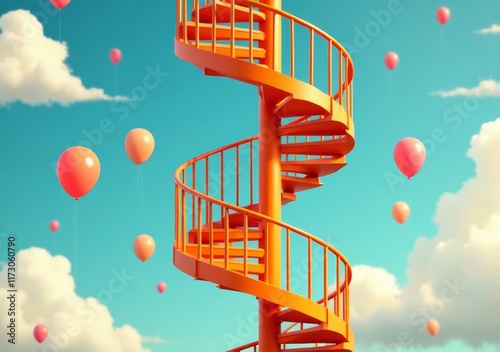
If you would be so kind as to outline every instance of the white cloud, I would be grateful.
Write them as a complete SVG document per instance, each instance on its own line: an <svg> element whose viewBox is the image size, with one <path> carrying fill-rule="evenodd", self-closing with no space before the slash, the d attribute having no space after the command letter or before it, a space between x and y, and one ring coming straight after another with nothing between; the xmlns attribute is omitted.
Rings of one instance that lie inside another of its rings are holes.
<svg viewBox="0 0 500 352"><path fill-rule="evenodd" d="M159 337L155 336L156 337L142 337L142 342L144 343L159 344L163 344L168 342L168 341Z"/></svg>
<svg viewBox="0 0 500 352"><path fill-rule="evenodd" d="M354 267L351 302L353 311L352 326L357 342L364 344L382 344L386 346L396 343L407 348L442 346L454 340L461 340L477 352L484 343L500 344L500 320L498 310L500 299L500 283L498 271L500 267L500 166L497 159L500 148L500 117L494 121L483 124L480 133L472 138L471 147L466 154L476 162L476 175L465 182L460 190L454 194L446 193L439 200L434 218L438 231L433 238L418 238L409 259L407 270L408 284L400 290L391 274L382 269L360 266ZM441 326L439 334L431 338L425 331L426 320L436 317Z"/></svg>
<svg viewBox="0 0 500 352"><path fill-rule="evenodd" d="M459 87L449 91L439 91L431 93L431 95L435 95L443 97L468 96L473 96L496 97L500 97L500 81L498 82L494 80L489 79L479 82L478 86L470 88Z"/></svg>
<svg viewBox="0 0 500 352"><path fill-rule="evenodd" d="M494 24L490 26L490 27L479 30L478 30L474 33L481 34L500 34L500 25Z"/></svg>
<svg viewBox="0 0 500 352"><path fill-rule="evenodd" d="M42 345L46 351L56 351L77 352L82 351L105 352L147 352L151 351L142 346L142 338L136 329L128 325L113 327L113 319L108 309L95 298L81 298L75 292L75 284L70 272L71 266L67 258L59 255L51 256L45 249L33 247L29 249L19 251L17 255L16 285L18 290L16 298L16 345L18 350L27 351L38 351ZM0 312L0 324L5 330L9 323L10 317L6 314L9 303L6 299L7 267L0 272ZM36 342L33 336L33 327L40 323L45 324L50 332L47 338L41 345ZM116 293L121 283L123 289L128 283L126 277L118 273L113 283L108 286L113 287ZM0 342L0 351L9 351L13 345L7 342L7 337L4 332ZM113 293L108 290L107 299L112 299Z"/></svg>
<svg viewBox="0 0 500 352"><path fill-rule="evenodd" d="M110 97L100 88L86 88L79 77L75 77L65 61L68 57L68 50L66 45L45 36L43 32L43 25L27 10L17 10L6 13L0 17L0 106L17 101L32 105L56 103L67 105L74 102L97 100L124 100L124 97Z"/></svg>

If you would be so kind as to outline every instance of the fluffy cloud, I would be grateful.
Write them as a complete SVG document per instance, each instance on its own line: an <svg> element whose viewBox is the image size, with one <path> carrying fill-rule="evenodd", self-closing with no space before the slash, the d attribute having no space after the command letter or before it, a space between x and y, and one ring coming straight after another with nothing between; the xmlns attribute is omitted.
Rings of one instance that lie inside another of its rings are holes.
<svg viewBox="0 0 500 352"><path fill-rule="evenodd" d="M476 31L476 33L481 34L500 34L500 25L494 24L487 28L486 28Z"/></svg>
<svg viewBox="0 0 500 352"><path fill-rule="evenodd" d="M483 124L480 133L472 138L471 147L466 154L476 162L476 175L465 182L460 190L453 194L447 193L440 198L434 218L439 230L433 238L418 238L409 259L407 270L408 284L402 288L397 285L394 276L382 269L363 266L355 267L351 292L352 296L352 325L359 343L411 348L444 345L454 340L461 340L477 351L483 343L500 344L500 317L498 309L500 300L500 283L498 279L500 264L500 164L497 159L500 148L500 118L492 122ZM439 334L431 338L425 332L426 320L436 318L441 326Z"/></svg>
<svg viewBox="0 0 500 352"><path fill-rule="evenodd" d="M166 342L168 341L159 337L143 337L142 340L143 343L160 344L168 343Z"/></svg>
<svg viewBox="0 0 500 352"><path fill-rule="evenodd" d="M443 97L470 96L498 97L500 97L500 80L499 82L490 79L481 81L477 87L469 88L459 87L449 91L439 91L431 93L431 95L435 95Z"/></svg>
<svg viewBox="0 0 500 352"><path fill-rule="evenodd" d="M29 11L17 10L6 13L0 17L0 106L17 101L32 105L56 103L67 105L74 102L97 100L124 100L124 97L109 97L102 89L85 87L80 78L74 76L65 61L68 57L68 51L66 45L45 36L42 24Z"/></svg>
<svg viewBox="0 0 500 352"><path fill-rule="evenodd" d="M40 346L44 347L43 351L59 351L63 350L69 352L89 351L98 352L150 352L141 343L144 338L133 327L126 325L117 328L113 327L113 319L107 308L94 298L81 298L75 292L75 284L70 272L70 262L60 255L53 257L45 249L37 248L32 248L18 252L17 262L16 333L16 350L33 352L40 351ZM0 324L5 330L9 323L10 317L6 314L8 307L6 287L7 279L7 266L0 273L0 312ZM34 326L41 323L45 324L50 334L41 346L35 341L32 334ZM0 351L10 351L12 346L7 340L4 332L0 341ZM113 287L126 284L126 280L117 273Z"/></svg>

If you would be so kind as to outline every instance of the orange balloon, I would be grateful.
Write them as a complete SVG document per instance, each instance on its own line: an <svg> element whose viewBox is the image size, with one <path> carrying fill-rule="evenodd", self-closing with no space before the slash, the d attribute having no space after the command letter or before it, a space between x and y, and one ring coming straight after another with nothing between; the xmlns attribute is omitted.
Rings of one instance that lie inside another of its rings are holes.
<svg viewBox="0 0 500 352"><path fill-rule="evenodd" d="M125 149L127 154L132 161L138 165L144 163L152 154L155 146L155 142L153 137L151 133L143 128L137 128L130 131L127 135L125 141Z"/></svg>
<svg viewBox="0 0 500 352"><path fill-rule="evenodd" d="M144 262L150 258L153 254L155 250L155 242L151 236L144 234L142 234L137 237L136 238L134 242L134 251L136 255L140 260Z"/></svg>
<svg viewBox="0 0 500 352"><path fill-rule="evenodd" d="M432 336L434 336L438 333L440 326L438 321L433 319L432 319L428 321L427 325L427 329L428 333Z"/></svg>
<svg viewBox="0 0 500 352"><path fill-rule="evenodd" d="M400 224L404 223L407 219L410 213L410 209L407 203L400 201L394 204L392 208L392 215L396 222Z"/></svg>
<svg viewBox="0 0 500 352"><path fill-rule="evenodd" d="M69 148L62 153L58 161L57 168L57 176L63 188L68 194L76 199L76 200L89 192L97 182L100 174L100 163L98 158L94 152L86 147L79 146L75 146Z"/></svg>

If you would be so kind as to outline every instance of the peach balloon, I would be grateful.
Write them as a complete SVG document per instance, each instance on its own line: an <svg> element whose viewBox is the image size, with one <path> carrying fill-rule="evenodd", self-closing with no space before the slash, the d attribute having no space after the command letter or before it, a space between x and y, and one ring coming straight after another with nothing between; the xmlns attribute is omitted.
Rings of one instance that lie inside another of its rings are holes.
<svg viewBox="0 0 500 352"><path fill-rule="evenodd" d="M57 164L57 174L60 184L66 192L76 200L89 192L95 185L99 179L100 171L100 163L98 158L94 152L86 147L79 146L75 146L69 148L62 153Z"/></svg>
<svg viewBox="0 0 500 352"><path fill-rule="evenodd" d="M400 201L394 204L392 208L392 215L395 221L399 223L400 224L404 223L407 219L409 215L410 211L410 209L407 203Z"/></svg>
<svg viewBox="0 0 500 352"><path fill-rule="evenodd" d="M134 245L134 251L136 255L140 260L144 262L150 258L153 254L155 250L155 242L151 236L144 234L142 234L135 238Z"/></svg>
<svg viewBox="0 0 500 352"><path fill-rule="evenodd" d="M147 161L152 154L154 150L155 144L154 138L150 132L142 128L137 128L130 131L127 135L125 139L125 149L127 154L132 161L138 165L139 165Z"/></svg>
<svg viewBox="0 0 500 352"><path fill-rule="evenodd" d="M438 321L434 319L432 319L428 321L427 325L427 329L428 333L432 336L434 336L438 333L440 326Z"/></svg>

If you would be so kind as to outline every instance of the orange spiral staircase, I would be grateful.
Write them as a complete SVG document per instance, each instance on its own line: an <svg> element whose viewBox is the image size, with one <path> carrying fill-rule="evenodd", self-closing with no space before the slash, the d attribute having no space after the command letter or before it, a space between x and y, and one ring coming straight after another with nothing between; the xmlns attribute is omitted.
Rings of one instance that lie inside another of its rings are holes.
<svg viewBox="0 0 500 352"><path fill-rule="evenodd" d="M296 200L297 193L321 186L320 177L336 172L346 165L345 156L354 148L354 135L352 97L353 63L346 50L333 38L313 25L281 10L281 0L177 0L175 55L201 69L205 75L227 77L257 86L260 100L259 135L220 148L197 157L181 165L175 172L175 236L173 262L177 268L196 279L217 283L219 288L247 293L259 299L259 340L228 351L234 352L247 351L275 352L280 351L354 351L354 337L349 325L349 284L351 280L351 268L345 257L329 243L281 221L281 206ZM286 43L290 54L286 61L280 57ZM289 28L283 40L283 23L287 21ZM297 48L306 41L309 45L304 51ZM289 73L283 73L282 64L287 64ZM321 50L322 56L314 55Z"/></svg>

